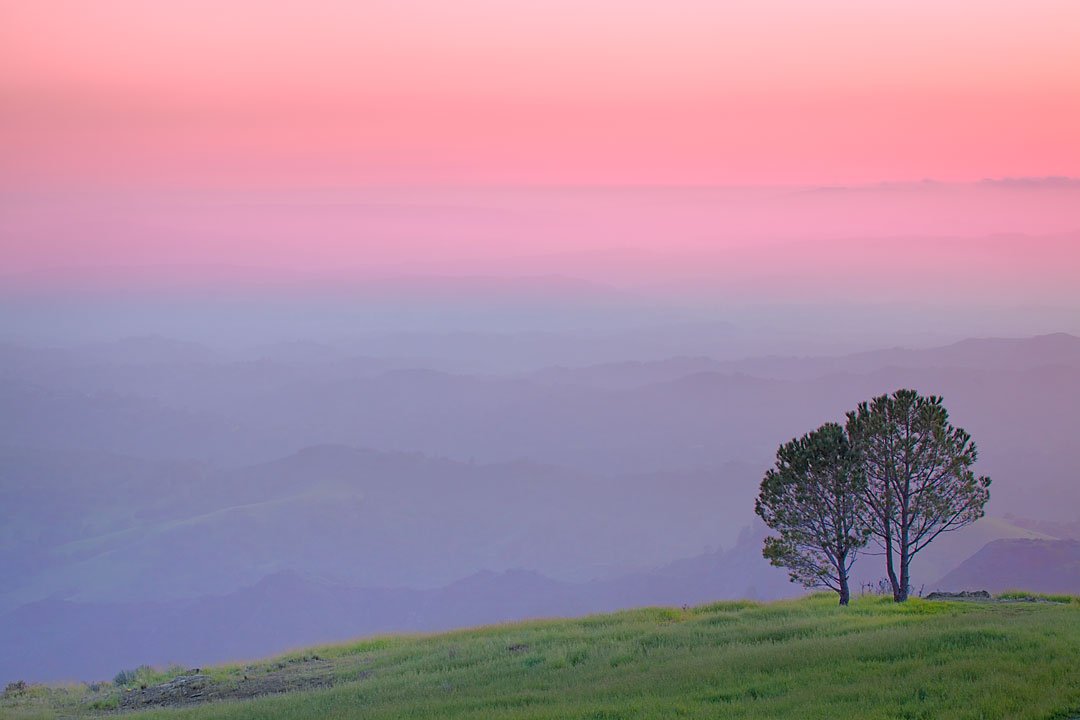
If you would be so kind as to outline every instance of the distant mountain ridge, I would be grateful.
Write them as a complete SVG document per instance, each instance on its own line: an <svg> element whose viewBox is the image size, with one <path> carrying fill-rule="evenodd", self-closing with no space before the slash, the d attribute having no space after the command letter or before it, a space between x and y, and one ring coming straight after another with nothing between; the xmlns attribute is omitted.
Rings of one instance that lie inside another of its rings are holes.
<svg viewBox="0 0 1080 720"><path fill-rule="evenodd" d="M696 373L743 374L755 377L788 380L806 380L829 375L848 373L861 374L885 368L922 368L977 367L984 369L1022 370L1053 365L1080 367L1080 337L1065 333L1054 333L1026 338L970 338L943 346L919 349L897 347L836 356L816 356L800 357L772 355L734 360L717 360L706 357L682 357L659 361L612 363L582 367L551 367L534 372L528 377L543 382L593 385L617 383L617 387L629 387L669 380Z"/></svg>
<svg viewBox="0 0 1080 720"><path fill-rule="evenodd" d="M394 453L323 444L265 463L228 469L191 461L155 461L89 452L0 449L0 561L7 569L5 586L0 589L0 610L53 595L82 600L150 600L227 593L277 570L295 568L363 587L437 587L483 568L529 567L564 578L609 577L685 557L736 533L747 502L732 485L753 489L756 470L740 464L694 472L605 476L524 460L490 464L467 463L415 453ZM161 572L177 547L189 561Z"/></svg>
<svg viewBox="0 0 1080 720"><path fill-rule="evenodd" d="M479 572L437 590L367 589L323 581L292 570L279 571L228 594L165 602L107 603L45 599L0 615L0 636L5 638L6 653L0 659L0 684L17 677L28 679L105 679L118 669L144 663L208 663L263 655L287 648L383 632L437 630L530 618L572 616L639 606L696 604L720 598L787 597L801 594L802 589L789 583L784 572L752 559L761 541L758 533L746 531L731 552L715 552L616 579L581 583L560 582L529 571Z"/></svg>

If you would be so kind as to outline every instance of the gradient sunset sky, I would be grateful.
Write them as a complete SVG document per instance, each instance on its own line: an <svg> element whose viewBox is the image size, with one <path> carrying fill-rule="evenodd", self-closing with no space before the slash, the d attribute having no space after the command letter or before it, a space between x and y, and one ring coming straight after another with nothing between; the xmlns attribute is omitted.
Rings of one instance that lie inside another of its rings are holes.
<svg viewBox="0 0 1080 720"><path fill-rule="evenodd" d="M715 0L458 0L450 3L427 0L4 0L0 14L0 81L5 185L171 183L200 185L290 185L494 183L797 184L1080 174L1080 5L1073 0L860 2L855 0L723 2Z"/></svg>
<svg viewBox="0 0 1080 720"><path fill-rule="evenodd" d="M1080 4L1074 0L857 2L853 0L722 2L715 0L362 0L0 0L0 173L6 270L14 272L61 266L221 263L323 268L368 262L477 261L500 254L523 256L628 246L649 251L709 252L716 238L1051 234L1080 230L1076 182L1057 180L997 186L979 193L866 195L820 202L788 197L774 205L754 198L637 199L625 214L626 198L512 197L498 193L520 186L837 186L1080 176ZM1057 239L1043 264L1061 274L1061 258L1076 262L1075 241ZM1015 248L995 258L996 268L1014 264ZM438 196L431 188L470 189Z"/></svg>

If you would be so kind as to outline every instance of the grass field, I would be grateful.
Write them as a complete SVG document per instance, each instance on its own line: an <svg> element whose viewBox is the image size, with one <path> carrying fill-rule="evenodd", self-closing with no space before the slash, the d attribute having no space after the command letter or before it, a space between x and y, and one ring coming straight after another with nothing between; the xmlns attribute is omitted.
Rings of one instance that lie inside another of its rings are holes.
<svg viewBox="0 0 1080 720"><path fill-rule="evenodd" d="M384 636L339 645L318 647L250 664L203 669L219 687L239 686L245 676L314 672L330 673L331 688L135 713L131 717L234 718L572 718L612 720L618 718L1026 718L1065 720L1080 716L1080 604L930 602L914 599L901 606L875 596L856 598L848 608L835 607L835 596L817 596L775 603L726 602L686 609L650 608L576 619L523 622L423 636ZM17 698L0 702L0 713L7 718L77 716L108 712L125 689L107 686L94 692L86 688L33 688Z"/></svg>

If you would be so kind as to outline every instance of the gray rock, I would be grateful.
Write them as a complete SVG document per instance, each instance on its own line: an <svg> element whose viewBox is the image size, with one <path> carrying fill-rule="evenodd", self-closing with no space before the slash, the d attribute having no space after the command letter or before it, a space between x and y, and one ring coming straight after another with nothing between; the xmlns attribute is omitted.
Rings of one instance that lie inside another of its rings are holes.
<svg viewBox="0 0 1080 720"><path fill-rule="evenodd" d="M120 698L120 707L129 708L151 705L172 705L199 701L202 697L209 681L209 675L197 673L189 675L181 675L165 683L123 693Z"/></svg>
<svg viewBox="0 0 1080 720"><path fill-rule="evenodd" d="M991 600L991 594L983 589L978 591L962 591L957 593L947 592L934 592L927 595L925 599L930 600Z"/></svg>

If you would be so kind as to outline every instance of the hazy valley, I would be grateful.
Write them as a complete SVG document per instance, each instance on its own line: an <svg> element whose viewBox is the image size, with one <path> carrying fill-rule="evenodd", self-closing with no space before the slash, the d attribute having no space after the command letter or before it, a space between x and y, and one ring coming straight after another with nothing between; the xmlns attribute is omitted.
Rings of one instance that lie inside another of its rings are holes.
<svg viewBox="0 0 1080 720"><path fill-rule="evenodd" d="M0 625L8 643L0 673L34 680L105 677L119 665L210 662L373 632L439 629L518 618L571 615L652 604L691 604L722 598L775 598L802 592L759 554L765 529L753 515L753 496L778 442L841 414L862 399L906 385L945 396L953 414L980 442L980 468L996 479L989 518L935 543L915 561L914 589L973 583L967 567L1003 540L1067 540L1080 492L1071 463L1072 425L1062 421L1080 402L1080 338L1060 334L1013 340L973 340L916 350L890 349L835 356L775 356L719 360L701 356L588 365L519 366L501 373L440 370L440 360L364 354L321 341L236 349L150 337L55 349L7 344L0 349L3 448L0 452L1 563L5 569ZM1076 581L1066 572L1045 568L1037 591L1076 592ZM855 565L860 583L873 583L884 573L869 554ZM986 584L1011 586L1008 573Z"/></svg>

